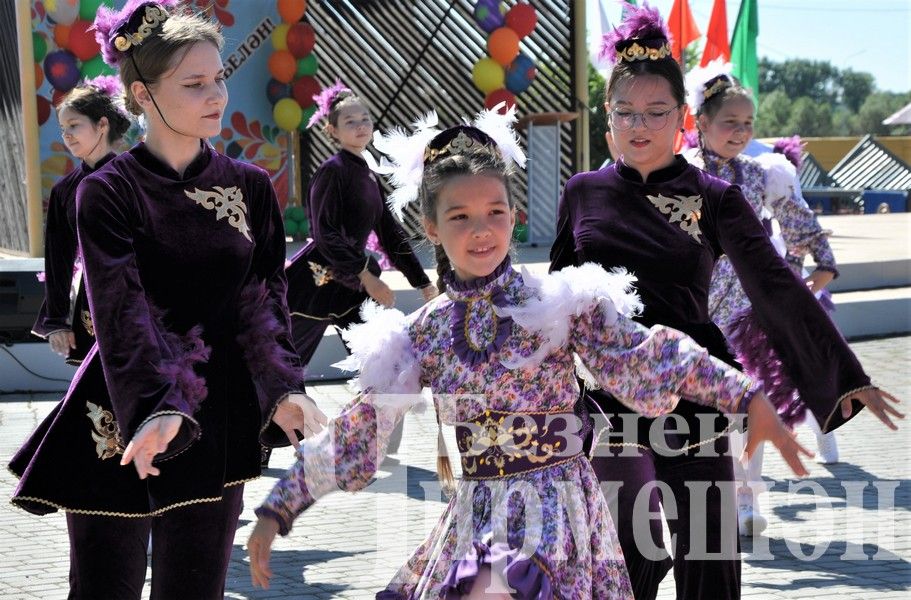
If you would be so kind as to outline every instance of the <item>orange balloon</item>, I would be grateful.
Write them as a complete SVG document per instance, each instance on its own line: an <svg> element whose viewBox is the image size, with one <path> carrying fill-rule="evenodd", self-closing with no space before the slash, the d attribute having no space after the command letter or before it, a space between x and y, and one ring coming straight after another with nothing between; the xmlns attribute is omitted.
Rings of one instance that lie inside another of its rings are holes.
<svg viewBox="0 0 911 600"><path fill-rule="evenodd" d="M297 67L297 62L293 55L287 50L277 50L268 58L268 69L273 78L282 83L290 83L295 76Z"/></svg>
<svg viewBox="0 0 911 600"><path fill-rule="evenodd" d="M56 44L60 49L67 49L69 45L69 40L71 28L69 25L65 25L57 24L54 28L53 36Z"/></svg>
<svg viewBox="0 0 911 600"><path fill-rule="evenodd" d="M300 21L306 11L307 4L305 0L278 0L277 6L278 12L284 22L292 24Z"/></svg>
<svg viewBox="0 0 911 600"><path fill-rule="evenodd" d="M508 27L502 27L492 32L488 40L488 53L496 62L504 66L509 66L519 53L519 37L517 33Z"/></svg>
<svg viewBox="0 0 911 600"><path fill-rule="evenodd" d="M44 81L44 73L41 64L35 62L35 90L39 89L42 85Z"/></svg>

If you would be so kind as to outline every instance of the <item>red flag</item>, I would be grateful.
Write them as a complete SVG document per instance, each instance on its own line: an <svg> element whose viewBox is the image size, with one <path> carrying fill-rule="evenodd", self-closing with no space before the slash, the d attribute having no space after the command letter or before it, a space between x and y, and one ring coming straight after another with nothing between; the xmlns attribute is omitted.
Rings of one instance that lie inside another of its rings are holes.
<svg viewBox="0 0 911 600"><path fill-rule="evenodd" d="M696 24L689 7L687 0L675 0L668 19L668 26L673 38L672 43L672 52L675 59L681 62L683 50L692 42L699 38L701 34Z"/></svg>
<svg viewBox="0 0 911 600"><path fill-rule="evenodd" d="M731 58L731 52L728 40L726 12L726 4L725 0L715 0L706 35L706 41L704 51L701 59L700 66L705 67L712 60L719 57L729 62Z"/></svg>

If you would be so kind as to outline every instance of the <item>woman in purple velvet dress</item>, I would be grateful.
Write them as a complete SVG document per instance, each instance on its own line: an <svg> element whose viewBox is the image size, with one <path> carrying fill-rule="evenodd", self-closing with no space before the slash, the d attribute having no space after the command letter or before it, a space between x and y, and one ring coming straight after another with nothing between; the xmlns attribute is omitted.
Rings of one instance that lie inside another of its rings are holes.
<svg viewBox="0 0 911 600"><path fill-rule="evenodd" d="M205 139L219 133L227 99L219 50L224 42L215 24L175 8L173 2L152 3L130 0L120 12L102 6L94 23L106 63L118 66L129 110L147 120L147 139L84 179L77 190L77 224L97 342L76 374L66 396L13 458L10 467L21 478L11 501L36 515L65 510L70 541L70 598L140 598L147 568L147 547L151 531L152 598L221 599L245 482L260 475L260 444L291 444L325 418L302 391L300 364L289 341L284 272L284 241L281 215L267 173L216 153Z"/></svg>
<svg viewBox="0 0 911 600"><path fill-rule="evenodd" d="M340 146L340 150L316 169L309 185L307 207L312 239L292 259L286 271L288 280L288 304L291 312L293 342L303 364L309 363L327 327L333 325L340 330L351 324L360 322L359 309L364 300L371 298L383 306L391 307L394 303L394 293L380 278L381 269L376 259L366 251L368 237L374 232L393 265L404 273L410 284L421 291L426 302L439 293L427 277L409 245L406 233L387 207L382 189L367 160L373 160L366 151L373 135L373 123L366 104L348 88L338 82L315 97L319 108L309 121L310 128L326 117L325 133Z"/></svg>
<svg viewBox="0 0 911 600"><path fill-rule="evenodd" d="M899 414L891 404L897 400L873 386L853 353L802 281L795 276L770 243L769 237L739 188L705 173L673 153L675 136L683 123L685 96L682 72L671 54L668 32L655 9L628 7L626 21L604 39L604 51L616 62L607 86L606 104L611 132L622 156L616 163L598 171L578 174L567 183L559 210L558 235L550 255L553 271L592 260L607 268L623 266L635 274L645 310L636 319L647 325L663 324L684 331L718 358L735 365L719 329L712 323L708 309L709 284L715 263L724 253L730 259L759 320L785 364L805 406L827 432L845 423L865 405L889 426ZM602 429L593 441L593 467L610 495L608 504L617 507L619 537L637 600L654 598L661 580L673 565L678 598L739 598L740 570L732 465L725 433L730 423L717 412L684 400L675 407L673 421L638 418L609 393L591 389L586 397L593 414L604 413L614 429ZM670 529L676 541L673 562L664 549L659 507L663 501ZM633 511L640 493L640 514ZM637 537L635 529L649 524Z"/></svg>
<svg viewBox="0 0 911 600"><path fill-rule="evenodd" d="M628 273L609 273L591 264L538 278L513 268L508 257L515 215L510 180L513 160L524 165L524 156L511 129L515 109L504 116L487 110L469 124L437 131L434 117L423 121L412 138L393 134L382 144L396 165L394 203L407 203L419 193L426 236L437 246L438 268L445 294L408 316L372 305L365 321L344 333L354 352L344 367L359 371L357 382L363 392L334 419L324 434L310 439L298 450L297 461L256 511L259 519L248 543L253 584L269 586L269 552L276 534L287 534L294 520L323 496L338 490L359 491L371 481L386 451L390 433L410 409L423 403L422 387L431 388L439 422L455 426L463 474L438 524L376 598L383 600L477 598L632 600L631 588L606 503L582 447L580 428L587 420L573 413L580 392L575 375L577 356L592 376L633 410L656 416L672 409L682 395L732 413L748 410L762 436L773 440L795 472L803 473L798 446L778 419L771 404L741 373L713 358L678 331L658 326L648 331L625 316L639 306ZM452 474L444 460L437 463L445 486Z"/></svg>
<svg viewBox="0 0 911 600"><path fill-rule="evenodd" d="M76 189L82 179L102 166L115 156L111 148L126 132L130 125L130 116L117 100L122 90L117 77L101 76L79 85L67 94L56 108L63 142L73 156L83 162L56 183L50 191L45 232L45 297L32 330L34 334L48 340L53 351L66 358L67 363L78 367L94 342L94 330L82 279L81 261L78 257L76 226Z"/></svg>

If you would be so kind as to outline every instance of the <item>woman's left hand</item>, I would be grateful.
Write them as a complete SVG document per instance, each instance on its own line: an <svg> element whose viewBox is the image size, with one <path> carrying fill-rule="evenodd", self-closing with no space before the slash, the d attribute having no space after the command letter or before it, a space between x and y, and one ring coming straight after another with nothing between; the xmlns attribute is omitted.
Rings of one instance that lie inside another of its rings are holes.
<svg viewBox="0 0 911 600"><path fill-rule="evenodd" d="M420 289L425 303L433 299L439 295L439 290L432 284L430 284Z"/></svg>
<svg viewBox="0 0 911 600"><path fill-rule="evenodd" d="M280 402L271 420L282 429L294 447L299 448L297 432L299 432L306 438L321 431L328 422L326 415L317 407L313 399L302 393L293 393Z"/></svg>
<svg viewBox="0 0 911 600"><path fill-rule="evenodd" d="M247 543L247 547L250 558L250 569L251 577L254 587L269 588L269 582L273 574L269 565L272 544L279 530L279 525L273 518L259 517Z"/></svg>
<svg viewBox="0 0 911 600"><path fill-rule="evenodd" d="M894 404L898 404L901 402L889 393L877 388L870 388L857 392L842 400L841 404L842 416L847 419L851 416L852 410L851 400L856 399L862 403L883 423L892 430L898 429L891 419L889 414L899 419L904 419L904 414L900 412L888 403L886 400Z"/></svg>
<svg viewBox="0 0 911 600"><path fill-rule="evenodd" d="M747 459L751 458L756 449L762 441L768 440L777 448L782 457L794 473L801 477L806 477L809 473L801 461L801 453L807 457L814 457L812 453L797 442L795 433L787 429L779 417L775 408L763 392L758 392L751 401L748 410L748 432L747 443L743 453Z"/></svg>

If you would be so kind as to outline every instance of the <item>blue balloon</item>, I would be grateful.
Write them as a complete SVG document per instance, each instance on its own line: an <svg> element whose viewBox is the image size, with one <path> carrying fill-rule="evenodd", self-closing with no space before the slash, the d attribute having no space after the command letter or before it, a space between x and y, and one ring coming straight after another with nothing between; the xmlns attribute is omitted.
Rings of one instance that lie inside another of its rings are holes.
<svg viewBox="0 0 911 600"><path fill-rule="evenodd" d="M283 83L271 77L267 84L266 91L267 98L271 105L275 105L280 99L291 97L291 87L289 84Z"/></svg>
<svg viewBox="0 0 911 600"><path fill-rule="evenodd" d="M527 56L523 54L519 54L506 70L505 81L505 87L514 94L519 94L528 89L536 75L536 68L534 62Z"/></svg>
<svg viewBox="0 0 911 600"><path fill-rule="evenodd" d="M81 76L80 70L77 65L76 57L70 52L66 50L59 50L46 55L44 62L44 67L45 75L49 83L57 90L63 93L69 92L78 82Z"/></svg>
<svg viewBox="0 0 911 600"><path fill-rule="evenodd" d="M474 9L473 14L475 20L479 27L486 32L489 33L505 25L505 19L500 9L501 0L479 0Z"/></svg>

